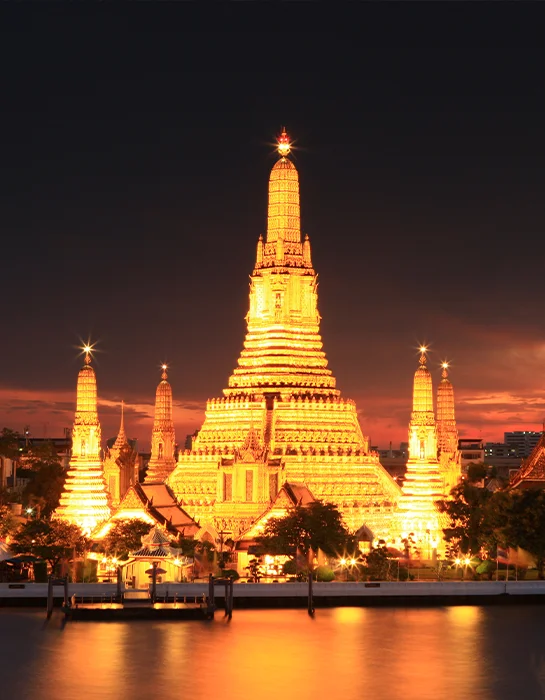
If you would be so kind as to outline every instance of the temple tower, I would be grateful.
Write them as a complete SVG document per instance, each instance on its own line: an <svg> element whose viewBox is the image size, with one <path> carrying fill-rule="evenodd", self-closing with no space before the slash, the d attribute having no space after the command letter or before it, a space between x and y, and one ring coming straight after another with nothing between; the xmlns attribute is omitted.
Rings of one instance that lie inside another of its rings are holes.
<svg viewBox="0 0 545 700"><path fill-rule="evenodd" d="M323 349L320 328L317 274L313 268L309 236L301 234L299 184L297 168L289 157L292 145L284 129L278 141L278 157L269 175L266 235L258 237L255 264L250 280L247 330L242 351L221 397L208 400L204 423L189 451L179 456L177 468L169 478L169 483L189 513L203 524L211 523L219 531L230 532L235 537L266 511L285 482L304 484L316 498L338 504L348 526L356 530L365 522L376 534L385 535L401 490L378 461L378 455L370 454L368 438L362 434L354 401L342 398Z"/></svg>
<svg viewBox="0 0 545 700"><path fill-rule="evenodd" d="M115 441L111 447L106 449L106 453L104 461L104 475L111 501L112 507L117 507L130 486L136 482L138 477L136 461L136 453L131 446L126 435L124 424L124 404L122 401L121 408L121 418L119 431Z"/></svg>
<svg viewBox="0 0 545 700"><path fill-rule="evenodd" d="M440 469L437 448L437 430L433 407L432 379L426 364L426 356L427 348L421 346L419 366L414 375L413 398L413 405L409 427L409 456L405 478L402 488L403 495L399 503L401 532L403 538L410 536L418 547L423 558L431 558L442 537L439 514L435 505L436 501L444 497L444 484Z"/></svg>
<svg viewBox="0 0 545 700"><path fill-rule="evenodd" d="M270 172L268 188L268 210L266 239L259 238L255 265L250 284L250 299L245 343L238 364L229 381L229 388L223 391L226 396L265 396L274 397L311 394L317 397L337 397L341 394L335 387L335 379L328 368L319 329L320 317L318 310L317 275L312 266L310 243L308 236L301 242L299 186L298 172L293 162L287 157L290 152L289 138L284 130L279 138L278 151L280 156Z"/></svg>
<svg viewBox="0 0 545 700"><path fill-rule="evenodd" d="M101 456L101 430L97 410L97 388L95 371L91 365L91 347L84 347L85 363L78 375L76 411L72 435L72 452L67 475L59 505L53 517L66 520L79 526L86 534L90 534L98 525L109 517L111 512L104 477Z"/></svg>
<svg viewBox="0 0 545 700"><path fill-rule="evenodd" d="M458 434L455 417L454 393L453 386L448 377L448 370L449 366L447 362L442 362L442 378L438 385L437 398L437 425L438 447L441 470L445 486L445 493L448 494L461 478L461 458L458 448Z"/></svg>
<svg viewBox="0 0 545 700"><path fill-rule="evenodd" d="M458 449L458 435L455 417L454 394L453 386L448 377L448 362L442 363L442 378L438 386L437 397L437 425L438 447L440 452L453 453Z"/></svg>
<svg viewBox="0 0 545 700"><path fill-rule="evenodd" d="M161 379L156 391L155 411L151 445L151 457L149 462L145 479L145 483L159 483L164 481L170 474L176 466L175 453L175 433L172 415L172 389L170 384L167 380L167 365L163 365Z"/></svg>

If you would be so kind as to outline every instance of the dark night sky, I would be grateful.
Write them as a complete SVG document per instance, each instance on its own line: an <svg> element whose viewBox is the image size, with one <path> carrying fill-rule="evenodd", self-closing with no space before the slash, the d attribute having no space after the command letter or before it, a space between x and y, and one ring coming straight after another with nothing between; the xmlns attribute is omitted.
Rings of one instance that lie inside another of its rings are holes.
<svg viewBox="0 0 545 700"><path fill-rule="evenodd" d="M451 358L461 434L501 440L503 429L538 429L545 414L545 199L545 55L532 36L508 34L514 5L497 6L495 21L462 3L446 7L369 6L331 21L306 17L307 8L290 4L210 9L212 18L180 6L146 5L114 15L105 8L21 9L1 21L0 226L2 233L2 342L0 369L0 423L21 430L27 422L36 436L57 433L72 421L78 337L98 340L97 368L103 429L107 437L117 429L117 400L128 402L127 430L147 443L159 362L170 362L179 440L200 425L204 399L220 395L242 346L248 287L258 235L265 232L267 179L275 158L271 144L283 124L296 140L295 160L300 174L303 230L309 234L319 278L324 346L343 394L357 400L364 432L381 445L406 439L417 344L431 342L430 364L437 381L439 360ZM526 14L525 29L541 25Z"/></svg>

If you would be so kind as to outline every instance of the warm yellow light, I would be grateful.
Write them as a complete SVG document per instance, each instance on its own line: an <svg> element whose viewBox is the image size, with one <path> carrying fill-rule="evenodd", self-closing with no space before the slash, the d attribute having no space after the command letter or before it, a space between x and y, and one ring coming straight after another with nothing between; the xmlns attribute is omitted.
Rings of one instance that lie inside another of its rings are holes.
<svg viewBox="0 0 545 700"><path fill-rule="evenodd" d="M284 128L281 135L278 138L278 142L277 149L279 154L283 157L287 156L290 152L291 148L291 144L288 136L286 132L285 128Z"/></svg>
<svg viewBox="0 0 545 700"><path fill-rule="evenodd" d="M181 562L181 561L177 556L174 560L174 564L177 566L179 566Z"/></svg>
<svg viewBox="0 0 545 700"><path fill-rule="evenodd" d="M165 370L168 368L167 364L162 364L162 369Z"/></svg>
<svg viewBox="0 0 545 700"><path fill-rule="evenodd" d="M461 563L461 559L457 558L456 560L455 558L455 563L458 567Z"/></svg>
<svg viewBox="0 0 545 700"><path fill-rule="evenodd" d="M353 557L350 561L350 563L352 566L356 564L356 561Z"/></svg>
<svg viewBox="0 0 545 700"><path fill-rule="evenodd" d="M441 366L442 366L443 369L448 369L449 365L449 363L445 361L446 362L443 362Z"/></svg>
<svg viewBox="0 0 545 700"><path fill-rule="evenodd" d="M346 559L342 558L340 561L341 566L347 565L346 564Z"/></svg>
<svg viewBox="0 0 545 700"><path fill-rule="evenodd" d="M471 562L472 561L468 558L467 557L464 561L464 563L466 566L470 564Z"/></svg>
<svg viewBox="0 0 545 700"><path fill-rule="evenodd" d="M420 346L419 350L420 350L421 353L423 353L427 352L428 348L425 346Z"/></svg>

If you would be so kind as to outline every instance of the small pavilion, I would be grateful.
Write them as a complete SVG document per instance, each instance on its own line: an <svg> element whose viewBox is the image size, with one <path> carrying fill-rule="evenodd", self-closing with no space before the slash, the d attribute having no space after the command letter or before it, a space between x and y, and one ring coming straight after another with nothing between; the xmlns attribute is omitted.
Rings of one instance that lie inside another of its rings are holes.
<svg viewBox="0 0 545 700"><path fill-rule="evenodd" d="M142 539L142 547L137 551L130 553L128 561L121 563L122 579L126 585L136 589L147 588L152 579L153 566L157 565L157 583L171 582L176 583L188 578L193 564L193 560L182 555L180 550L170 546L170 539L165 531L156 524Z"/></svg>

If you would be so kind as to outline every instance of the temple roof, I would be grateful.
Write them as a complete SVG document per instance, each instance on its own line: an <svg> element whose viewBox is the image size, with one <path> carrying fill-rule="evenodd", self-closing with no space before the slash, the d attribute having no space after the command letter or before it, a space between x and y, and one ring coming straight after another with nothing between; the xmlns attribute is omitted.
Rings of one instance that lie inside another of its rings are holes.
<svg viewBox="0 0 545 700"><path fill-rule="evenodd" d="M168 558L174 556L170 548L171 547L152 547L145 545L139 550L131 554L132 557L159 558Z"/></svg>
<svg viewBox="0 0 545 700"><path fill-rule="evenodd" d="M264 528L267 522L271 518L281 518L287 514L288 509L297 506L306 506L317 500L306 485L299 483L286 483L280 488L275 499L270 505L252 524L247 530L240 535L239 540L251 541L262 534ZM245 547L237 546L237 550Z"/></svg>
<svg viewBox="0 0 545 700"><path fill-rule="evenodd" d="M186 537L193 537L200 527L186 512L178 503L171 489L164 484L155 484L151 485L136 483L128 489L115 512L107 522L103 524L95 535L97 539L103 538L115 521L136 518L148 519L151 527L152 521L174 535L181 534Z"/></svg>
<svg viewBox="0 0 545 700"><path fill-rule="evenodd" d="M545 430L529 457L524 460L519 470L510 478L509 488L532 488L532 486L539 488L545 487Z"/></svg>
<svg viewBox="0 0 545 700"><path fill-rule="evenodd" d="M170 544L170 539L165 533L162 529L156 525L152 527L152 528L148 534L142 537L142 544L150 546L157 545Z"/></svg>

